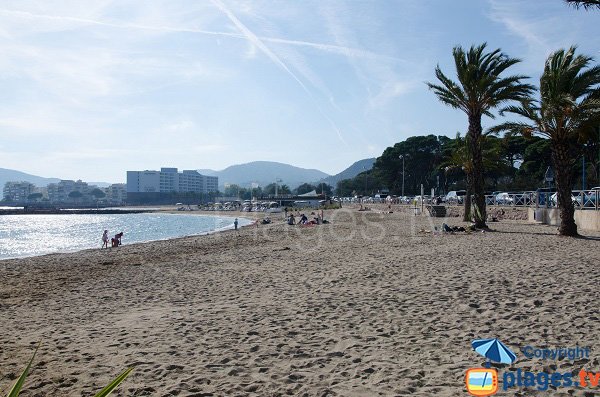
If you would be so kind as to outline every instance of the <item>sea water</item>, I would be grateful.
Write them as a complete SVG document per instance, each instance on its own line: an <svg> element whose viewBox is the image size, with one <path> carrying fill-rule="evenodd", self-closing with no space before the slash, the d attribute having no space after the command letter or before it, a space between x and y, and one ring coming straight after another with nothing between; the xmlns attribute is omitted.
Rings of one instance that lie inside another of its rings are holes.
<svg viewBox="0 0 600 397"><path fill-rule="evenodd" d="M137 213L139 214L102 214L84 215L80 214L54 215L8 215L0 216L0 259L16 258L62 252L69 252L92 248L99 248L103 245L101 239L104 229L108 230L109 239L119 232L124 232L122 244L152 241L207 233L232 228L235 217L211 216L184 214ZM250 223L248 219L238 218L240 227Z"/></svg>

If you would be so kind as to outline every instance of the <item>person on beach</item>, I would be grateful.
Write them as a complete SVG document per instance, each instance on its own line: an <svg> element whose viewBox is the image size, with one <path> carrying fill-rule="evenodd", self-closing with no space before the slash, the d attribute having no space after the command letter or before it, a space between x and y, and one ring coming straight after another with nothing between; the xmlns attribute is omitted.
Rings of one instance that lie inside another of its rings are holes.
<svg viewBox="0 0 600 397"><path fill-rule="evenodd" d="M295 225L296 223L296 222L295 218L293 214L290 214L290 216L288 218L287 224L290 225Z"/></svg>
<svg viewBox="0 0 600 397"><path fill-rule="evenodd" d="M104 230L104 232L102 236L102 240L103 244L102 243L102 248L108 248L108 230Z"/></svg>
<svg viewBox="0 0 600 397"><path fill-rule="evenodd" d="M116 234L114 238L111 239L112 245L112 247L117 247L123 244L121 240L124 233L123 232L119 232L121 233Z"/></svg>
<svg viewBox="0 0 600 397"><path fill-rule="evenodd" d="M236 230L237 232L238 228L238 218L235 218L234 223L234 230Z"/></svg>

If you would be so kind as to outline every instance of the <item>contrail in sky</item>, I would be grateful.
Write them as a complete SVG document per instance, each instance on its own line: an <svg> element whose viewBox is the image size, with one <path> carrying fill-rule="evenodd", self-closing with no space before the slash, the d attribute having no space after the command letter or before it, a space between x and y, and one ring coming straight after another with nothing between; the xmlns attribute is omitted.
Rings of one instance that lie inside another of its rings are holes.
<svg viewBox="0 0 600 397"><path fill-rule="evenodd" d="M238 33L204 30L202 29L171 27L167 26L153 26L124 23L115 23L95 20L93 19L63 16L55 16L31 13L29 12L0 9L0 14L9 15L25 18L37 18L50 20L61 21L110 27L122 29L134 29L178 33L193 33L249 40L246 35ZM303 47L307 47L351 57L363 58L384 59L392 61L402 62L402 59L378 54L365 50L337 45L279 38L265 37L255 36L263 42L269 42Z"/></svg>
<svg viewBox="0 0 600 397"><path fill-rule="evenodd" d="M340 130L331 118L328 117L325 113L318 105L313 95L303 82L293 73L281 59L274 53L249 29L219 0L211 0L215 6L221 10L242 33L248 40L258 48L277 65L281 67L285 71L297 82L308 95L319 112L332 126L340 139L346 146L347 144L342 135Z"/></svg>

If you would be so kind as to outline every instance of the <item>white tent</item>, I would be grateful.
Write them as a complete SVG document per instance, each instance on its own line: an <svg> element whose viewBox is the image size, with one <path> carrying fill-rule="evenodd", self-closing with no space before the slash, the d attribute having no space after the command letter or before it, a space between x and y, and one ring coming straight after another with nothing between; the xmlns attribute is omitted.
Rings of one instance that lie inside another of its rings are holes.
<svg viewBox="0 0 600 397"><path fill-rule="evenodd" d="M313 190L304 194L298 195L298 197L314 197L319 196L315 190Z"/></svg>

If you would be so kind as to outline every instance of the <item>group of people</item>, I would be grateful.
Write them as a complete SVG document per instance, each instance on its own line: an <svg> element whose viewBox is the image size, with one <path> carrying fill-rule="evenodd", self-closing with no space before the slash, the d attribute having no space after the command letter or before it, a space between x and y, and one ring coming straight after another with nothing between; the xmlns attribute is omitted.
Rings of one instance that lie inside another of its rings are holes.
<svg viewBox="0 0 600 397"><path fill-rule="evenodd" d="M111 239L111 247L117 247L121 245L122 245L122 238L124 233L123 232L119 232L112 238ZM104 230L104 232L102 236L102 244L103 242L102 248L108 248L108 230Z"/></svg>
<svg viewBox="0 0 600 397"><path fill-rule="evenodd" d="M301 218L297 221L293 213L286 217L288 225L294 225L298 224L303 225L318 225L328 223L327 221L323 219L323 212L315 214L313 211L310 215L314 216L311 221L303 212L299 217Z"/></svg>

